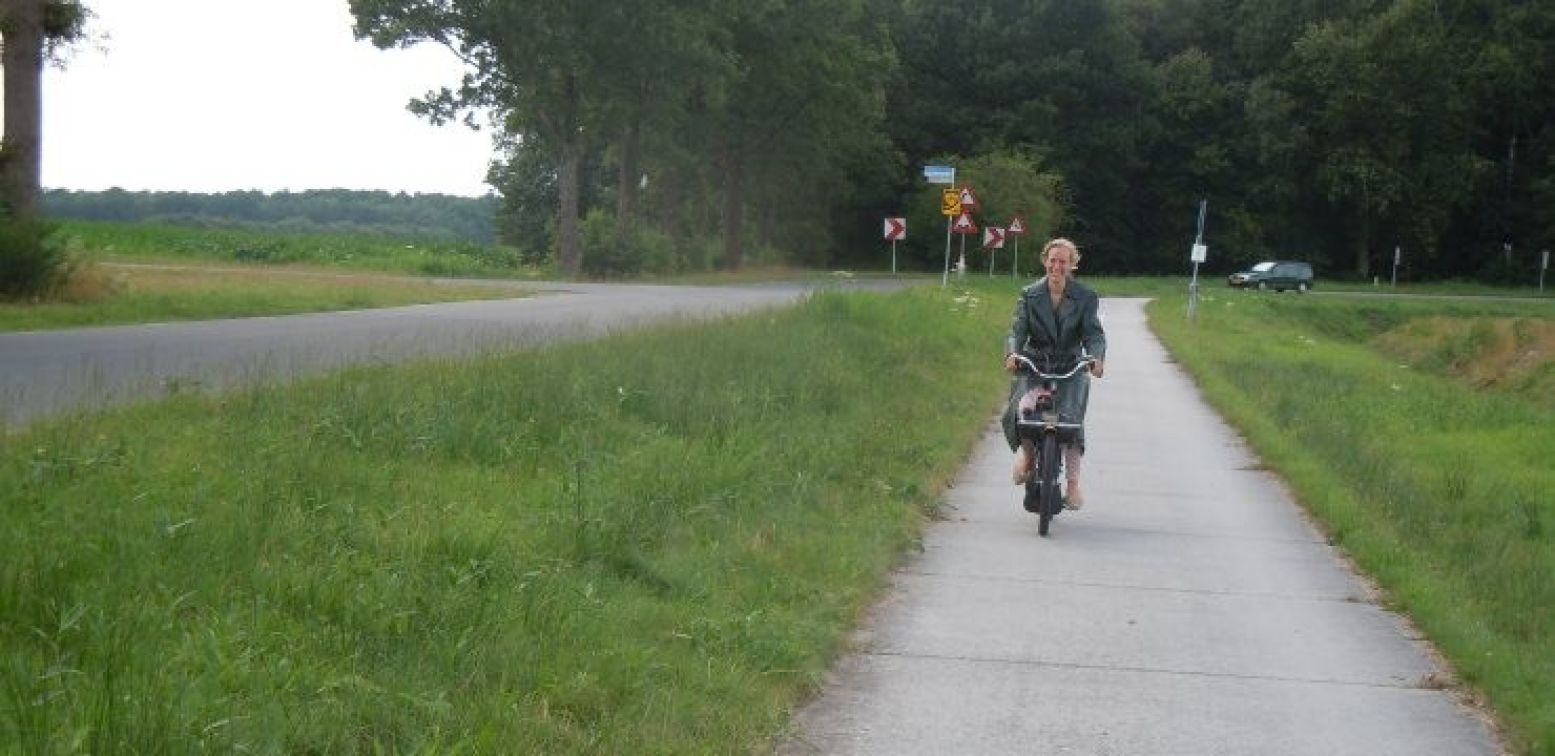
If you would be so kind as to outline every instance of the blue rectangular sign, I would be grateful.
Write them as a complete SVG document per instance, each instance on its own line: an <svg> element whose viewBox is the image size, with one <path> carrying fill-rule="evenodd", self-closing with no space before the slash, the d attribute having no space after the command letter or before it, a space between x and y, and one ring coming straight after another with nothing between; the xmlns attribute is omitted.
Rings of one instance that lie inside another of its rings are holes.
<svg viewBox="0 0 1555 756"><path fill-rule="evenodd" d="M927 182L934 184L952 184L954 181L954 168L950 166L936 165L925 165L923 168L923 175Z"/></svg>

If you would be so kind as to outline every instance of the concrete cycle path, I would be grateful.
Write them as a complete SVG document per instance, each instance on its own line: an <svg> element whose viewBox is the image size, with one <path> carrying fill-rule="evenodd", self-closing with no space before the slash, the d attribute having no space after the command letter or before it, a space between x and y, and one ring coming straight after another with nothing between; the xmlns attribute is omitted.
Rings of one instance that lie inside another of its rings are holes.
<svg viewBox="0 0 1555 756"><path fill-rule="evenodd" d="M1501 748L1488 726L1434 682L1444 674L1405 622L1381 608L1274 479L1200 397L1145 325L1142 300L1109 300L1102 305L1110 345L1106 379L1094 382L1088 420L1087 506L1056 518L1050 538L1042 539L1009 478L1011 456L994 422L949 492L946 519L929 527L922 552L905 565L819 697L796 716L793 735L778 748L785 754L1400 754L1494 754Z"/></svg>
<svg viewBox="0 0 1555 756"><path fill-rule="evenodd" d="M267 381L287 380L359 363L392 362L421 357L458 357L559 339L588 338L669 319L706 317L792 303L819 285L792 283L733 286L689 286L491 281L461 281L540 291L540 296L421 305L343 312L0 334L0 426L20 426L41 416L152 398L178 391L220 389ZM858 280L837 284L853 288L891 288L900 283Z"/></svg>

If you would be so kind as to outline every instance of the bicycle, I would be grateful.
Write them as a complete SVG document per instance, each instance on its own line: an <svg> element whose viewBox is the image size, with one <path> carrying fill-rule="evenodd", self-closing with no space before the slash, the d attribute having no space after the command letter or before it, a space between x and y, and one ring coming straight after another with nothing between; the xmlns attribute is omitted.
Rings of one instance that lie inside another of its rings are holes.
<svg viewBox="0 0 1555 756"><path fill-rule="evenodd" d="M1036 459L1036 468L1027 478L1023 504L1024 509L1039 515L1039 535L1047 537L1052 519L1064 508L1060 485L1063 464L1061 446L1075 442L1083 428L1083 423L1072 422L1060 417L1056 405L1059 382L1072 377L1095 361L1093 357L1083 357L1067 372L1049 373L1041 370L1031 359L1016 353L1015 358L1040 381L1029 391L1035 391L1035 400L1029 409L1023 400L1016 416L1016 430L1019 440L1032 442Z"/></svg>

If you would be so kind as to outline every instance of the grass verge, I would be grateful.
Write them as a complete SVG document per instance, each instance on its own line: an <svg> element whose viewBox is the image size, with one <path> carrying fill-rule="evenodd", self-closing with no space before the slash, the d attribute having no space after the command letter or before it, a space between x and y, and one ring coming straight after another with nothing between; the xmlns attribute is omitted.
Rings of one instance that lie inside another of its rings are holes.
<svg viewBox="0 0 1555 756"><path fill-rule="evenodd" d="M37 425L0 445L0 752L357 752L729 753L764 748L819 678L894 562L915 542L922 520L980 432L1005 381L993 358L1006 313L966 292L923 289L890 295L822 293L796 307L707 324L689 324L468 363L357 369L324 379L215 397L181 396L156 404Z"/></svg>
<svg viewBox="0 0 1555 756"><path fill-rule="evenodd" d="M1434 317L1551 319L1547 306L1536 304L1409 302L1228 293L1205 298L1195 324L1185 322L1183 297L1159 298L1149 306L1151 324L1211 401L1242 432L1262 458L1278 469L1338 544L1382 584L1394 606L1410 615L1451 661L1462 679L1484 694L1508 728L1514 747L1529 753L1555 753L1555 495L1555 416L1549 404L1514 392L1476 391L1450 375L1449 364L1408 364L1374 346L1374 340L1415 320Z"/></svg>
<svg viewBox="0 0 1555 756"><path fill-rule="evenodd" d="M521 289L445 283L399 277L288 269L246 268L215 268L195 266L91 266L78 272L72 288L67 288L56 301L30 303L0 302L0 332L219 318L261 316L371 308L478 299L513 298L529 294Z"/></svg>

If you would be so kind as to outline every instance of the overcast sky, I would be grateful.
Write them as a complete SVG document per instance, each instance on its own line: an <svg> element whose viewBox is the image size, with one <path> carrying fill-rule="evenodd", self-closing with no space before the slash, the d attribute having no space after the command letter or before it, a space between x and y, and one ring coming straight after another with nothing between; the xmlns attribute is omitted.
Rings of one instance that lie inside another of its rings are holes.
<svg viewBox="0 0 1555 756"><path fill-rule="evenodd" d="M353 38L347 0L86 0L105 51L84 46L69 57L65 68L46 70L42 183L46 188L156 190L206 192L255 189L270 191L327 188L369 189L473 196L487 193L483 180L491 152L489 129L476 132L456 123L437 128L405 110L408 100L436 87L458 84L463 65L444 48L426 45L386 52Z"/></svg>

